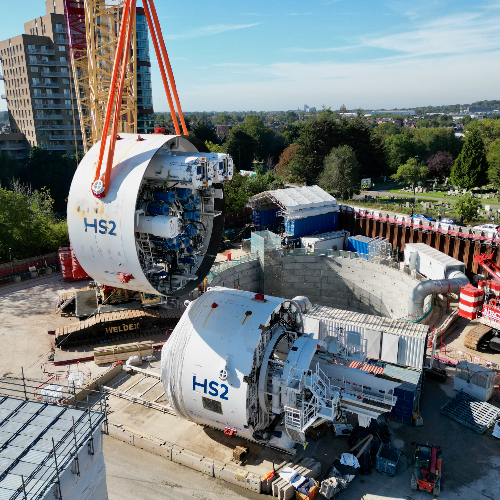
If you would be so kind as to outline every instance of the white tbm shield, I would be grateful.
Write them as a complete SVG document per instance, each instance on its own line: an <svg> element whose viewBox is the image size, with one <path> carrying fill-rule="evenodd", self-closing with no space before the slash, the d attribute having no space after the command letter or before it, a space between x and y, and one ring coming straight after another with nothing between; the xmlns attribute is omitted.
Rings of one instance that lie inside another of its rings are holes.
<svg viewBox="0 0 500 500"><path fill-rule="evenodd" d="M88 274L101 284L157 294L179 296L191 290L204 279L214 261L222 235L224 211L223 184L232 179L233 169L232 159L227 154L207 152L203 143L186 136L121 134L116 143L109 187L105 197L98 199L91 193L101 142L96 143L81 161L74 176L68 199L68 226L70 238L77 259Z"/></svg>

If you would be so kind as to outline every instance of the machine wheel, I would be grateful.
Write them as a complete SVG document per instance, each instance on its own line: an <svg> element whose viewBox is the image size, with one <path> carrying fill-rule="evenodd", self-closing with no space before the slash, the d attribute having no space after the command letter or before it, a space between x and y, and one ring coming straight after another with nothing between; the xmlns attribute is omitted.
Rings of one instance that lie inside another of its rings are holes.
<svg viewBox="0 0 500 500"><path fill-rule="evenodd" d="M440 480L438 479L435 484L434 488L433 488L432 492L435 497L438 497L440 494Z"/></svg>
<svg viewBox="0 0 500 500"><path fill-rule="evenodd" d="M411 489L413 490L417 490L418 488L418 484L417 479L415 473L412 473L411 482Z"/></svg>

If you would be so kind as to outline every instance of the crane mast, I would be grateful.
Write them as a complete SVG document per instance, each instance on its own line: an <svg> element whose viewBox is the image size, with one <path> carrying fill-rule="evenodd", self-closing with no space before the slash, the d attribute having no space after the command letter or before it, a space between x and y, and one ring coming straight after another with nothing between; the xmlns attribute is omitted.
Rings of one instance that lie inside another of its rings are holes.
<svg viewBox="0 0 500 500"><path fill-rule="evenodd" d="M137 81L136 54L137 36L135 22L135 12L124 20L124 7L127 2L118 0L112 4L103 0L64 0L71 62L84 149L85 152L102 138L113 71L115 56L119 48L121 23L131 23L129 44L122 49L127 52L127 63L122 98L119 104L118 133L137 133ZM112 131L110 122L104 136Z"/></svg>

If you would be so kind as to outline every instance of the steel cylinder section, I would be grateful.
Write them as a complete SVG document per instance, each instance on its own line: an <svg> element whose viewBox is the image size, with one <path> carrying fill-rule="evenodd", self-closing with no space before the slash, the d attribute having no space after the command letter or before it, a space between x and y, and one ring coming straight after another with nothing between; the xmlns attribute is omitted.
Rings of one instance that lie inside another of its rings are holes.
<svg viewBox="0 0 500 500"><path fill-rule="evenodd" d="M208 425L258 442L270 440L277 425L285 429L292 441L304 443L307 429L319 421L335 421L347 411L356 414L364 425L381 414L390 411L395 402L394 389L399 383L376 378L371 374L349 367L349 363L358 355L343 348L338 338L330 337L324 340L315 339L312 334L304 331L303 317L299 305L294 301L236 290L215 287L190 304L162 350L161 377L166 397L178 416L200 424Z"/></svg>
<svg viewBox="0 0 500 500"><path fill-rule="evenodd" d="M145 233L164 238L174 238L179 235L181 228L181 223L180 219L176 217L161 216L154 217L139 215L137 217L137 223L135 230L140 233Z"/></svg>
<svg viewBox="0 0 500 500"><path fill-rule="evenodd" d="M68 199L68 230L75 254L85 271L95 280L105 285L124 288L119 276L126 274L132 276L125 288L147 293L180 296L190 291L203 280L213 263L222 234L224 209L223 186L232 176L226 176L221 183L214 173L220 162L233 165L228 155L215 155L207 151L204 144L190 137L150 134L137 141L137 134L122 134L116 143L109 187L105 197L98 199L92 194L91 189L99 154L100 142L94 145L81 162L74 176Z"/></svg>
<svg viewBox="0 0 500 500"><path fill-rule="evenodd" d="M223 430L227 428L234 430L238 436L255 440L255 433L269 425L272 406L272 400L266 397L263 406L259 401L258 386L263 352L281 326L280 319L287 318L291 325L294 321L286 311L290 310L285 299L265 296L264 300L257 298L254 293L215 287L190 304L162 351L162 380L168 401L180 417Z"/></svg>

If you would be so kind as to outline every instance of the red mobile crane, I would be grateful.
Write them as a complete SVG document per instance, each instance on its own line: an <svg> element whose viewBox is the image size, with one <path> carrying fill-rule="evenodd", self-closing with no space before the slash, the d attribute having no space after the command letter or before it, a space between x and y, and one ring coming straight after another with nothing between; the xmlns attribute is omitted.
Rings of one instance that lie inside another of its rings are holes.
<svg viewBox="0 0 500 500"><path fill-rule="evenodd" d="M493 253L489 255L484 253L473 257L490 275L493 279L477 281L479 286L475 287L471 283L461 288L459 308L458 315L472 320L477 318L481 324L469 331L464 338L464 345L472 349L476 350L488 347L500 351L500 336L498 332L500 329L500 268L493 260Z"/></svg>

